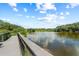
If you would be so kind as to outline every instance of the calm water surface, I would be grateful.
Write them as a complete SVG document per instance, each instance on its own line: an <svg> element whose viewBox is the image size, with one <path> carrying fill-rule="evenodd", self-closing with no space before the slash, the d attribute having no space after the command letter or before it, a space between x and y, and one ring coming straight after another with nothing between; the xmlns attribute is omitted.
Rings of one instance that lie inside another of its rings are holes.
<svg viewBox="0 0 79 59"><path fill-rule="evenodd" d="M38 32L28 35L28 38L34 42L38 45L42 47L42 48L46 50L50 53L57 56L71 56L75 55L73 56L79 55L79 33L75 33L61 32Z"/></svg>

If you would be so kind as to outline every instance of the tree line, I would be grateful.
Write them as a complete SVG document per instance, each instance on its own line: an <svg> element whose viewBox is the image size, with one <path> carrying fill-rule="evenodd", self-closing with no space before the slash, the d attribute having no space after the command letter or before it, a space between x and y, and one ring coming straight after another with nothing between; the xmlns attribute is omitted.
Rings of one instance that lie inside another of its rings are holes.
<svg viewBox="0 0 79 59"><path fill-rule="evenodd" d="M1 20L0 21L0 32L10 32L12 34L10 35L15 35L19 32L25 36L26 36L30 33L39 32L79 32L79 22L71 24L64 25L58 26L55 28L48 28L46 29L44 28L32 29L33 28L27 29L18 25L13 24L6 22L5 22Z"/></svg>
<svg viewBox="0 0 79 59"><path fill-rule="evenodd" d="M27 31L26 29L20 26L6 22L5 22L1 20L0 21L0 33L10 32L12 34L10 35L15 35L19 32L24 35L26 35Z"/></svg>
<svg viewBox="0 0 79 59"><path fill-rule="evenodd" d="M79 22L71 24L70 24L58 26L54 29L54 31L59 32L79 32Z"/></svg>

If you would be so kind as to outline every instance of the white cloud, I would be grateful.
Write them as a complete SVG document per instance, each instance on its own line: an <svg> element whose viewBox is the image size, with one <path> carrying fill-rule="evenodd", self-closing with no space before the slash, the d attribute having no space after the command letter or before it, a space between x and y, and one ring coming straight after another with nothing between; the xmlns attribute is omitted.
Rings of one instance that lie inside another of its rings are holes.
<svg viewBox="0 0 79 59"><path fill-rule="evenodd" d="M46 13L46 11L42 10L40 10L40 13Z"/></svg>
<svg viewBox="0 0 79 59"><path fill-rule="evenodd" d="M27 10L28 9L24 8L24 11L27 12Z"/></svg>
<svg viewBox="0 0 79 59"><path fill-rule="evenodd" d="M56 10L56 8L54 4L50 3L45 3L44 5L43 3L43 8L41 9L48 10L49 9L50 10L51 9Z"/></svg>
<svg viewBox="0 0 79 59"><path fill-rule="evenodd" d="M18 12L18 9L17 8L13 8L14 11Z"/></svg>
<svg viewBox="0 0 79 59"><path fill-rule="evenodd" d="M60 19L65 19L65 17L63 16L59 16Z"/></svg>
<svg viewBox="0 0 79 59"><path fill-rule="evenodd" d="M69 15L71 14L67 11L68 12L62 12L61 11L60 16Z"/></svg>
<svg viewBox="0 0 79 59"><path fill-rule="evenodd" d="M4 18L2 18L0 19L6 22L10 22L10 19Z"/></svg>
<svg viewBox="0 0 79 59"><path fill-rule="evenodd" d="M71 7L72 8L79 6L79 3L71 3L69 4Z"/></svg>
<svg viewBox="0 0 79 59"><path fill-rule="evenodd" d="M7 3L12 7L16 7L16 3Z"/></svg>
<svg viewBox="0 0 79 59"><path fill-rule="evenodd" d="M41 20L43 18L38 18L36 19Z"/></svg>
<svg viewBox="0 0 79 59"><path fill-rule="evenodd" d="M48 23L52 22L56 23L58 21L56 20L61 20L65 19L65 15L64 16L63 12L61 12L60 15L54 14L48 14L44 17L37 18L38 20L48 22ZM67 13L66 11L67 14L66 15L69 15L68 11Z"/></svg>
<svg viewBox="0 0 79 59"><path fill-rule="evenodd" d="M70 6L68 5L66 5L66 8L70 8Z"/></svg>
<svg viewBox="0 0 79 59"><path fill-rule="evenodd" d="M31 18L35 18L35 16L31 16Z"/></svg>
<svg viewBox="0 0 79 59"><path fill-rule="evenodd" d="M46 12L48 10L56 10L55 4L49 3L36 3L36 5L37 9L35 10L38 10L42 13Z"/></svg>
<svg viewBox="0 0 79 59"><path fill-rule="evenodd" d="M17 14L17 16L24 16L21 14Z"/></svg>
<svg viewBox="0 0 79 59"><path fill-rule="evenodd" d="M64 15L63 11L62 13L61 11L60 15Z"/></svg>
<svg viewBox="0 0 79 59"><path fill-rule="evenodd" d="M27 18L32 18L32 19L36 17L34 16L24 16Z"/></svg>
<svg viewBox="0 0 79 59"><path fill-rule="evenodd" d="M4 18L0 18L4 21L6 21L6 19Z"/></svg>
<svg viewBox="0 0 79 59"><path fill-rule="evenodd" d="M18 9L16 8L17 4L15 3L8 3L13 9L14 11L18 12Z"/></svg>
<svg viewBox="0 0 79 59"><path fill-rule="evenodd" d="M41 9L41 5L44 3L36 3L37 10Z"/></svg>
<svg viewBox="0 0 79 59"><path fill-rule="evenodd" d="M79 3L68 3L70 4L66 5L66 8L74 8L78 6L79 6Z"/></svg>
<svg viewBox="0 0 79 59"><path fill-rule="evenodd" d="M66 15L70 15L70 13L68 12L66 12Z"/></svg>
<svg viewBox="0 0 79 59"><path fill-rule="evenodd" d="M47 22L52 22L53 21L54 23L57 17L57 15L55 14L48 14L44 17L38 18L39 20Z"/></svg>
<svg viewBox="0 0 79 59"><path fill-rule="evenodd" d="M24 17L29 18L31 16L26 16Z"/></svg>

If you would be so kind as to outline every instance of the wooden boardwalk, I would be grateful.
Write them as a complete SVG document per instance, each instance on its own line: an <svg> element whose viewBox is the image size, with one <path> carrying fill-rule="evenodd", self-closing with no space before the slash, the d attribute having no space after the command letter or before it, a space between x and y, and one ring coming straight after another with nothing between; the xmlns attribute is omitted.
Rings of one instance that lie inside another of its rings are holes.
<svg viewBox="0 0 79 59"><path fill-rule="evenodd" d="M0 47L0 56L22 56L22 55L21 44L23 49L24 48L25 51L28 49L27 53L29 51L35 56L53 56L53 55L49 53L36 44L27 38L19 34L19 36L14 36L10 37L7 41L1 43L3 43L2 47Z"/></svg>
<svg viewBox="0 0 79 59"><path fill-rule="evenodd" d="M46 51L42 48L27 38L26 38L21 35L20 35L29 48L35 56L53 56L53 55Z"/></svg>
<svg viewBox="0 0 79 59"><path fill-rule="evenodd" d="M0 48L0 56L22 56L19 43L18 38L17 36L12 36L12 37L7 40L8 41L3 42L3 47Z"/></svg>

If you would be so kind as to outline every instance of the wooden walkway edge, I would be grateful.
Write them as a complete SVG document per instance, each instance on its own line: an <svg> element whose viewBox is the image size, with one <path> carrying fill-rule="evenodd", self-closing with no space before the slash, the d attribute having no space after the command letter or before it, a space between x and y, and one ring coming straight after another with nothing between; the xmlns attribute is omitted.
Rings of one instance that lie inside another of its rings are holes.
<svg viewBox="0 0 79 59"><path fill-rule="evenodd" d="M20 34L18 35L23 39L21 40L25 40L24 41L29 48L32 53L36 56L54 56L48 52L33 42L27 38L23 36Z"/></svg>

